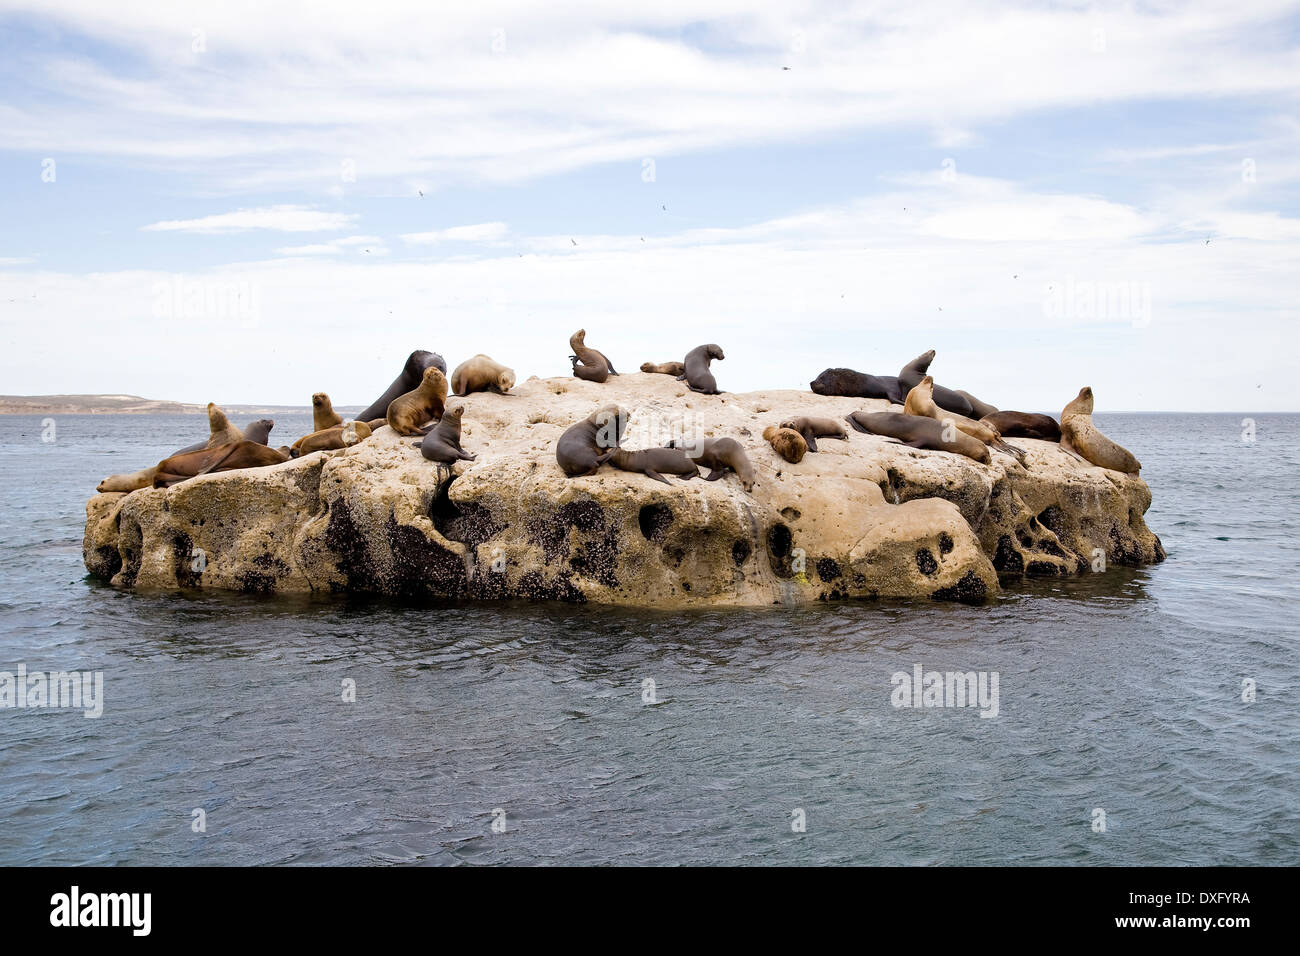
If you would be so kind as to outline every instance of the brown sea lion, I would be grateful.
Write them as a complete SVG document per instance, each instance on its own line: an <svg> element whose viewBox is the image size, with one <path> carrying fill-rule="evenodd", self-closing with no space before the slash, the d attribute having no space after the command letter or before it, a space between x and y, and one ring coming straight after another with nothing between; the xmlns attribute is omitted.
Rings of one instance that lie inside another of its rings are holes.
<svg viewBox="0 0 1300 956"><path fill-rule="evenodd" d="M594 474L600 466L608 460L620 442L627 427L628 413L615 404L601 406L585 419L568 428L557 441L556 448L557 463L568 477L579 477Z"/></svg>
<svg viewBox="0 0 1300 956"><path fill-rule="evenodd" d="M933 378L927 374L917 386L910 390L904 404L904 413L931 418L945 424L950 423L958 429L985 444L1014 457L1023 464L1025 459L1024 450L1003 441L999 432L993 427L958 414L939 409L933 399Z"/></svg>
<svg viewBox="0 0 1300 956"><path fill-rule="evenodd" d="M420 385L415 389L395 398L387 410L386 422L398 435L424 435L431 429L431 422L441 418L447 394L448 383L445 375L435 367L430 366L424 371Z"/></svg>
<svg viewBox="0 0 1300 956"><path fill-rule="evenodd" d="M1061 415L1060 423L1061 433L1060 445L1062 449L1095 465L1135 476L1139 474L1141 466L1133 454L1101 433L1092 421L1094 398L1091 387L1083 387L1075 399L1066 406Z"/></svg>
<svg viewBox="0 0 1300 956"><path fill-rule="evenodd" d="M120 474L109 476L99 483L96 490L100 493L113 492L128 492L152 486L158 466L152 466L136 472L127 474Z"/></svg>
<svg viewBox="0 0 1300 956"><path fill-rule="evenodd" d="M833 419L808 417L797 417L780 422L779 428L786 428L799 432L805 441L808 452L818 452L816 439L830 437L847 441L848 435L845 429Z"/></svg>
<svg viewBox="0 0 1300 956"><path fill-rule="evenodd" d="M631 451L619 448L614 450L608 459L609 463L619 469L632 472L640 472L656 480L669 483L664 473L680 476L685 481L699 475L697 464L689 458L684 450L677 448L664 448L660 447Z"/></svg>
<svg viewBox="0 0 1300 956"><path fill-rule="evenodd" d="M876 376L846 368L828 368L809 384L811 391L819 395L834 396L881 398L899 404L904 401L906 390L901 387L897 376Z"/></svg>
<svg viewBox="0 0 1300 956"><path fill-rule="evenodd" d="M918 384L925 375L936 354L935 350L931 349L910 362L899 372L898 379L904 395ZM950 389L936 385L934 389L934 401L941 408L968 417L974 412L970 402L960 394Z"/></svg>
<svg viewBox="0 0 1300 956"><path fill-rule="evenodd" d="M291 457L297 458L318 451L339 449L352 446L369 437L373 432L366 422L350 421L341 425L315 431L297 440L291 448Z"/></svg>
<svg viewBox="0 0 1300 956"><path fill-rule="evenodd" d="M1061 437L1060 425L1050 416L1042 414L1013 411L1001 411L982 417L981 421L996 429L1005 438L1010 437L1031 438L1059 442Z"/></svg>
<svg viewBox="0 0 1300 956"><path fill-rule="evenodd" d="M932 418L895 412L883 412L871 413L858 411L846 417L850 425L859 431L897 439L904 444L916 448L943 451L963 455L984 464L989 464L991 460L989 449L985 444L959 430L954 426L947 426Z"/></svg>
<svg viewBox="0 0 1300 956"><path fill-rule="evenodd" d="M671 361L663 363L656 363L646 362L641 365L640 370L644 373L666 374L676 377L682 377L686 371L683 362L677 362Z"/></svg>
<svg viewBox="0 0 1300 956"><path fill-rule="evenodd" d="M612 364L604 354L587 346L585 342L585 329L580 329L571 336L569 341L570 347L578 363L591 368L604 367L610 375L618 375Z"/></svg>
<svg viewBox="0 0 1300 956"><path fill-rule="evenodd" d="M457 366L451 377L451 388L455 394L463 396L478 391L491 391L504 394L515 385L516 378L513 370L495 361L485 354L481 353Z"/></svg>
<svg viewBox="0 0 1300 956"><path fill-rule="evenodd" d="M807 442L801 434L793 429L768 426L763 430L763 438L769 442L776 453L787 462L796 463L802 460L808 450Z"/></svg>
<svg viewBox="0 0 1300 956"><path fill-rule="evenodd" d="M290 457L286 449L271 449L265 445L241 439L223 446L169 457L158 464L153 483L154 488L167 487L188 479L205 474L247 468L263 467L288 461Z"/></svg>
<svg viewBox="0 0 1300 956"><path fill-rule="evenodd" d="M419 448L424 458L442 464L449 465L459 460L474 460L477 455L466 452L461 445L461 432L463 405L458 403L446 408L439 422L423 439L421 443L413 443L412 447Z"/></svg>
<svg viewBox="0 0 1300 956"><path fill-rule="evenodd" d="M230 422L225 412L214 403L209 402L207 408L209 421L210 433L205 448L213 448L244 440L243 432Z"/></svg>
<svg viewBox="0 0 1300 956"><path fill-rule="evenodd" d="M956 394L966 399L972 407L971 417L977 419L981 419L989 415L995 414L999 411L996 407L984 402L965 390L954 390Z"/></svg>
<svg viewBox="0 0 1300 956"><path fill-rule="evenodd" d="M313 433L343 425L344 419L334 411L330 398L327 393L317 392L312 395L313 417Z"/></svg>
<svg viewBox="0 0 1300 956"><path fill-rule="evenodd" d="M445 376L447 372L447 367L442 355L424 350L416 350L409 354L401 372L379 398L355 417L356 420L370 422L377 419L383 419L391 402L396 398L418 387L422 379L424 370L430 366L438 368Z"/></svg>
<svg viewBox="0 0 1300 956"><path fill-rule="evenodd" d="M710 369L711 360L724 360L725 356L721 348L716 343L699 346L687 353L683 362L684 370L677 380L686 380L690 389L705 394L719 394L715 378Z"/></svg>
<svg viewBox="0 0 1300 956"><path fill-rule="evenodd" d="M714 439L705 438L692 441L670 441L667 448L681 448L698 465L711 469L705 480L712 481L720 479L729 469L737 474L745 491L751 491L755 482L755 471L742 445L735 438L723 437Z"/></svg>
<svg viewBox="0 0 1300 956"><path fill-rule="evenodd" d="M604 383L611 374L604 364L593 366L580 364L577 356L570 356L572 367L572 374L581 379L598 383Z"/></svg>

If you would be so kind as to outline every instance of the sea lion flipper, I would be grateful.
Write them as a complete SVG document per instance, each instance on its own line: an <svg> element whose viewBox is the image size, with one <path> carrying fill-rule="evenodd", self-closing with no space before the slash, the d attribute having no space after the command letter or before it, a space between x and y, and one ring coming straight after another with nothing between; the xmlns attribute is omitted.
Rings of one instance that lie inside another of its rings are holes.
<svg viewBox="0 0 1300 956"><path fill-rule="evenodd" d="M705 476L704 480L709 481L714 481L720 479L725 473L725 469L712 468L707 476Z"/></svg>
<svg viewBox="0 0 1300 956"><path fill-rule="evenodd" d="M670 484L669 480L665 477L652 469L647 468L644 472L646 475L658 481L660 481L666 484Z"/></svg>
<svg viewBox="0 0 1300 956"><path fill-rule="evenodd" d="M804 431L801 433L805 440L809 452L817 452L818 450L815 433L810 429Z"/></svg>

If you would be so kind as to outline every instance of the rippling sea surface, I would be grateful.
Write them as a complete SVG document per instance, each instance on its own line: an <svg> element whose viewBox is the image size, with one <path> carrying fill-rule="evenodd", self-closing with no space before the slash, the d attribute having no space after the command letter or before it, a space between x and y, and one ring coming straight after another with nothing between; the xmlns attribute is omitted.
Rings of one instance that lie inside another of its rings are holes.
<svg viewBox="0 0 1300 956"><path fill-rule="evenodd" d="M1242 415L1098 415L1098 425L1137 454L1155 498L1146 519L1170 553L1163 565L1012 585L986 605L874 602L667 614L564 605L403 605L378 599L122 593L87 578L80 555L85 501L104 474L139 469L203 435L206 421L196 416L58 416L54 442L43 442L40 417L0 416L0 670L103 670L105 705L99 720L68 710L0 709L0 864L446 864L451 863L1300 864L1300 628L1299 624L1300 415L1255 415L1256 441L1242 441ZM924 669L998 672L999 716L984 720L975 709L895 709L890 675ZM279 419L272 445L308 430L305 416ZM356 703L342 701L343 681L356 681ZM1243 679L1256 681L1256 701L1243 702ZM192 832L194 810L205 811L206 833ZM654 680L654 703L644 703L645 680Z"/></svg>

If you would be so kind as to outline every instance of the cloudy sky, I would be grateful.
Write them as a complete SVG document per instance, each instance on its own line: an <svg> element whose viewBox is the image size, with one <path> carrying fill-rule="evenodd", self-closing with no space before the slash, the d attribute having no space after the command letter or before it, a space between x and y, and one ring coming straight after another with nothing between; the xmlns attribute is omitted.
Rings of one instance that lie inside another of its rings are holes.
<svg viewBox="0 0 1300 956"><path fill-rule="evenodd" d="M325 3L0 0L0 393L124 393L189 401L304 403L322 389L340 405L372 401L412 348L439 350L452 365L481 350L526 376L569 374L567 336L578 327L624 371L717 341L728 355L714 370L723 389L800 388L828 365L891 374L922 350L936 348L935 377L1006 408L1058 411L1085 383L1094 386L1100 410L1300 410L1296 359L1300 240L1300 8L1270 0L1125 4L797 3L778 6L733 0L533 4Z"/></svg>

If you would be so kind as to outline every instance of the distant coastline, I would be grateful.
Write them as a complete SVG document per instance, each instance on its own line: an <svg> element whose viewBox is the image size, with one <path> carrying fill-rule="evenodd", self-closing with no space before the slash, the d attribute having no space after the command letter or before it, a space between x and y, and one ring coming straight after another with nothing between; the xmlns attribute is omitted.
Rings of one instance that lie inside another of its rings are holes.
<svg viewBox="0 0 1300 956"><path fill-rule="evenodd" d="M103 414L185 414L206 415L206 405L151 399L125 394L60 394L28 396L0 395L0 414L10 415ZM311 413L311 407L307 405L254 405L231 404L221 406L229 415L257 415ZM347 411L347 406L339 406L339 411Z"/></svg>

